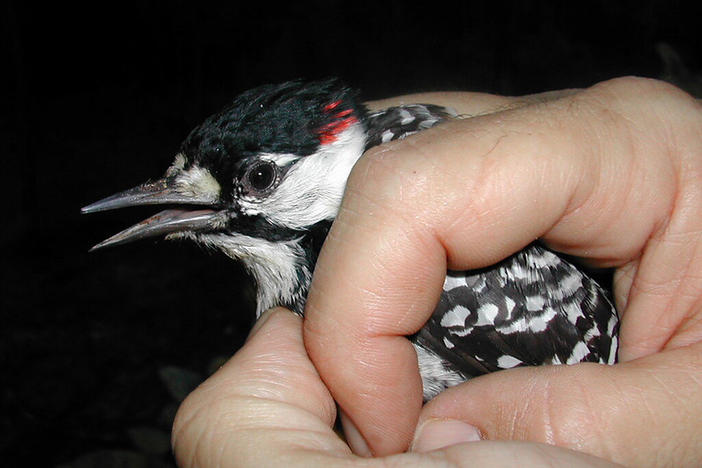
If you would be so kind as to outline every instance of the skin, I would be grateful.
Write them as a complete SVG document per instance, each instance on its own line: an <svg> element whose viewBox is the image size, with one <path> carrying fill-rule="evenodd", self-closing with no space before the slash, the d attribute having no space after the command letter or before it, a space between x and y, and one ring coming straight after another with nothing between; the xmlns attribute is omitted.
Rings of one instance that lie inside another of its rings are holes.
<svg viewBox="0 0 702 468"><path fill-rule="evenodd" d="M351 173L342 207L319 258L304 320L277 309L261 319L243 348L184 402L175 421L173 441L180 466L284 466L377 465L503 466L517 462L522 466L608 466L612 462L630 466L695 466L702 458L702 317L702 216L702 107L682 90L654 80L625 78L604 82L587 89L518 98L462 93L411 96L370 104L379 107L400 102L431 102L449 105L474 118L448 123L399 142L392 142L365 154ZM584 258L592 265L615 268L615 300L621 315L620 363L614 366L588 364L515 369L480 377L448 390L423 407L415 353L405 336L414 332L427 320L439 295L446 268L465 269L490 265L537 239L542 238L554 249ZM331 430L336 414L335 401L341 409L347 443Z"/></svg>

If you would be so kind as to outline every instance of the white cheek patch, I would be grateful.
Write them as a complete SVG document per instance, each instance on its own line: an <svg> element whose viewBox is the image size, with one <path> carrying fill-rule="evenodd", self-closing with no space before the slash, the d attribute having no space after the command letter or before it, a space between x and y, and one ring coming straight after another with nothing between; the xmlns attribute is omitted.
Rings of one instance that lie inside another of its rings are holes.
<svg viewBox="0 0 702 468"><path fill-rule="evenodd" d="M214 202L220 197L221 187L212 174L206 169L194 165L192 168L179 174L176 180L176 186L181 194L195 197ZM176 162L179 160L176 157Z"/></svg>
<svg viewBox="0 0 702 468"><path fill-rule="evenodd" d="M323 220L332 219L336 216L351 169L362 154L365 146L365 135L360 124L354 124L340 134L334 142L321 147L317 153L300 158L286 175L284 180L266 199L253 202L243 201L242 206L248 213L261 214L272 223L294 229L302 229ZM292 157L288 155L269 156L277 163L279 158Z"/></svg>

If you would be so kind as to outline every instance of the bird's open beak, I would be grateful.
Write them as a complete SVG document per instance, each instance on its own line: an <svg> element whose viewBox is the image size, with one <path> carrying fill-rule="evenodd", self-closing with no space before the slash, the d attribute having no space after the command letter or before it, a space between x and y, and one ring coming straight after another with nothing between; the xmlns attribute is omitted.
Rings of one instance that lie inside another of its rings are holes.
<svg viewBox="0 0 702 468"><path fill-rule="evenodd" d="M191 210L181 209L168 209L160 212L93 246L90 251L109 246L113 246L141 239L180 232L213 230L221 223L221 212L210 208L195 208ZM173 183L173 179L167 177L153 182L149 182L106 198L82 208L81 212L85 214L127 207L145 205L163 205L167 204L184 205L199 205L203 207L213 206L214 200L179 193Z"/></svg>

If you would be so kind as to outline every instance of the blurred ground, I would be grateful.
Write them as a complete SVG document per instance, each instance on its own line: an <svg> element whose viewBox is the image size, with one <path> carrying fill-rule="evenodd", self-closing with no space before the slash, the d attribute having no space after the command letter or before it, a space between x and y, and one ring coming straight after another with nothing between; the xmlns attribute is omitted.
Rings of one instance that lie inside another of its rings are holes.
<svg viewBox="0 0 702 468"><path fill-rule="evenodd" d="M6 66L1 78L0 149L2 156L2 276L0 280L0 455L6 466L173 466L168 441L171 420L180 398L240 346L253 317L253 286L240 267L220 255L205 253L193 245L151 241L88 255L89 246L154 212L138 209L80 217L80 206L160 175L190 128L242 90L266 82L336 75L362 90L368 100L408 92L460 89L518 95L566 87L583 87L608 78L629 74L666 78L699 93L700 39L697 16L677 2L572 2L557 6L524 2L492 6L466 1L459 6L410 7L404 2L375 3L326 1L248 5L181 2L120 2L118 6L64 4L38 5L9 1L0 13Z"/></svg>

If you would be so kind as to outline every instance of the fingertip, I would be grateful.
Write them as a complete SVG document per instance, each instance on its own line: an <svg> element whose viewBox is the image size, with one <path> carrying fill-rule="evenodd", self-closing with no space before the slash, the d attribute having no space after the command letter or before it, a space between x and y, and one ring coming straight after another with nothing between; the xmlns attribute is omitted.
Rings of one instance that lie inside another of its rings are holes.
<svg viewBox="0 0 702 468"><path fill-rule="evenodd" d="M300 320L299 316L282 307L275 307L265 311L261 315L256 321L250 331L246 340L247 342L255 336L263 328L269 326L268 322L270 321L274 322L280 320L280 316L283 315L286 320L295 319Z"/></svg>
<svg viewBox="0 0 702 468"><path fill-rule="evenodd" d="M407 450L422 407L421 382L417 368L416 354L404 336L384 336L370 339L375 342L367 346L368 350L358 347L356 356L333 360L322 357L316 361L317 368L341 409L346 415L342 421L347 422L344 426L351 435L350 443L357 454L367 456L384 456L403 452Z"/></svg>
<svg viewBox="0 0 702 468"><path fill-rule="evenodd" d="M481 432L475 427L460 420L432 418L421 423L417 428L414 439L410 447L410 451L417 452L427 452L440 449L462 443L479 441L483 439Z"/></svg>

